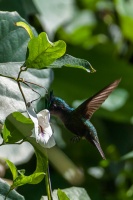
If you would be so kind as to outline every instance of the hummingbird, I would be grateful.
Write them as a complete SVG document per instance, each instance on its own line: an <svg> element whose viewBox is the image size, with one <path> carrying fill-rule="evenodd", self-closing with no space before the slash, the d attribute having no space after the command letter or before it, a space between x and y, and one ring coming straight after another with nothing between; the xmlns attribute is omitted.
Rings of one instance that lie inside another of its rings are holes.
<svg viewBox="0 0 133 200"><path fill-rule="evenodd" d="M97 148L103 159L106 159L103 151L100 144L97 133L96 129L92 123L90 121L91 118L94 113L101 105L107 98L110 94L118 85L121 80L121 79L117 80L107 86L91 97L86 100L82 103L75 109L71 107L62 99L58 97L54 96L53 91L51 91L49 96L47 100L47 105L51 115L54 115L61 119L61 120L66 128L75 135L73 139L74 141L79 140L82 138L85 138Z"/></svg>

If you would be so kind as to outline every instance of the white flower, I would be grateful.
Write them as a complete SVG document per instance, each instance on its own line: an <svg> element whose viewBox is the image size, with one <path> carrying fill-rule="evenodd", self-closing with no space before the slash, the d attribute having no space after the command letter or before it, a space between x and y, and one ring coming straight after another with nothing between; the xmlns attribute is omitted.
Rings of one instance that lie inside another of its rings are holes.
<svg viewBox="0 0 133 200"><path fill-rule="evenodd" d="M42 146L46 148L50 148L54 146L55 145L55 141L53 136L53 132L49 122L50 120L50 112L46 109L45 109L41 111L37 114L35 112L30 103L28 103L27 110L27 112L32 121L33 121L34 125L34 129L33 134L32 136L36 138L37 143L38 143Z"/></svg>

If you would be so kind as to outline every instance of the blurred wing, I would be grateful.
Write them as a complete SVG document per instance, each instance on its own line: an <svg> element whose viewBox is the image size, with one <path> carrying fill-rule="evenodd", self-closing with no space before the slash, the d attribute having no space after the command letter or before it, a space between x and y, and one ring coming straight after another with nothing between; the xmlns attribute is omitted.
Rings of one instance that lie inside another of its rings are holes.
<svg viewBox="0 0 133 200"><path fill-rule="evenodd" d="M121 80L120 78L119 80L117 80L112 83L106 87L90 98L83 102L80 106L75 109L76 113L78 113L84 117L84 118L89 119L91 118L93 114L101 105L107 98L110 94L118 85Z"/></svg>

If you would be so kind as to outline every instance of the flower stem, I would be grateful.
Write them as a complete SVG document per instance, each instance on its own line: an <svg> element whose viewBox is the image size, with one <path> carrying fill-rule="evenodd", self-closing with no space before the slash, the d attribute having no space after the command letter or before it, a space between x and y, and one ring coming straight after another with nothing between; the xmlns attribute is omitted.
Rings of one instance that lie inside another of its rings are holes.
<svg viewBox="0 0 133 200"><path fill-rule="evenodd" d="M53 200L52 195L51 183L50 178L49 168L48 163L48 159L47 162L47 169L45 177L46 190L47 192L48 200Z"/></svg>

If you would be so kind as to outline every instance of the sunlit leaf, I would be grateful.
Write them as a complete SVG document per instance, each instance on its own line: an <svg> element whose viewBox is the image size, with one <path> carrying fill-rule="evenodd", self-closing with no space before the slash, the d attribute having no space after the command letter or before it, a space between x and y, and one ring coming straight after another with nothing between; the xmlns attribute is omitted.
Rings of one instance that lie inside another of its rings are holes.
<svg viewBox="0 0 133 200"><path fill-rule="evenodd" d="M42 181L46 172L47 168L47 161L46 156L44 156L41 154L40 154L38 150L36 150L36 154L37 160L36 169L34 173L28 176L24 176L25 170L18 170L18 171L17 173L17 168L15 166L11 161L7 160L6 161L12 173L13 177L13 184L11 186L11 190L22 185L27 184L37 184Z"/></svg>
<svg viewBox="0 0 133 200"><path fill-rule="evenodd" d="M18 176L17 168L16 167L10 160L6 160L6 164L7 163L9 168L10 168L13 178L14 181Z"/></svg>
<svg viewBox="0 0 133 200"><path fill-rule="evenodd" d="M87 60L82 59L73 57L73 56L67 54L62 57L58 59L53 63L50 65L50 68L60 68L64 66L67 67L78 68L88 71L86 72L91 72L91 73L96 71Z"/></svg>
<svg viewBox="0 0 133 200"><path fill-rule="evenodd" d="M9 143L14 143L19 141L23 139L25 139L31 135L33 133L31 132L34 127L33 123L30 119L25 117L25 116L18 112L15 112L11 114L6 118L4 125L3 131L2 131L4 142Z"/></svg>
<svg viewBox="0 0 133 200"><path fill-rule="evenodd" d="M66 192L61 191L63 190L58 189L57 192L57 193L59 200L70 200L65 193Z"/></svg>
<svg viewBox="0 0 133 200"><path fill-rule="evenodd" d="M11 189L13 189L19 186L21 186L27 184L38 184L41 180L42 182L42 180L44 177L44 172L37 172L39 173L34 173L31 175L27 176L23 175L19 175L13 182L12 187L11 185Z"/></svg>
<svg viewBox="0 0 133 200"><path fill-rule="evenodd" d="M49 41L47 34L44 32L43 32L37 37L35 37L30 40L28 46L28 56L26 61L25 64L28 68L31 68L42 69L46 67L52 63L58 58L59 58L64 55L64 54L66 50L66 46L65 42L60 40L56 42L53 43Z"/></svg>

